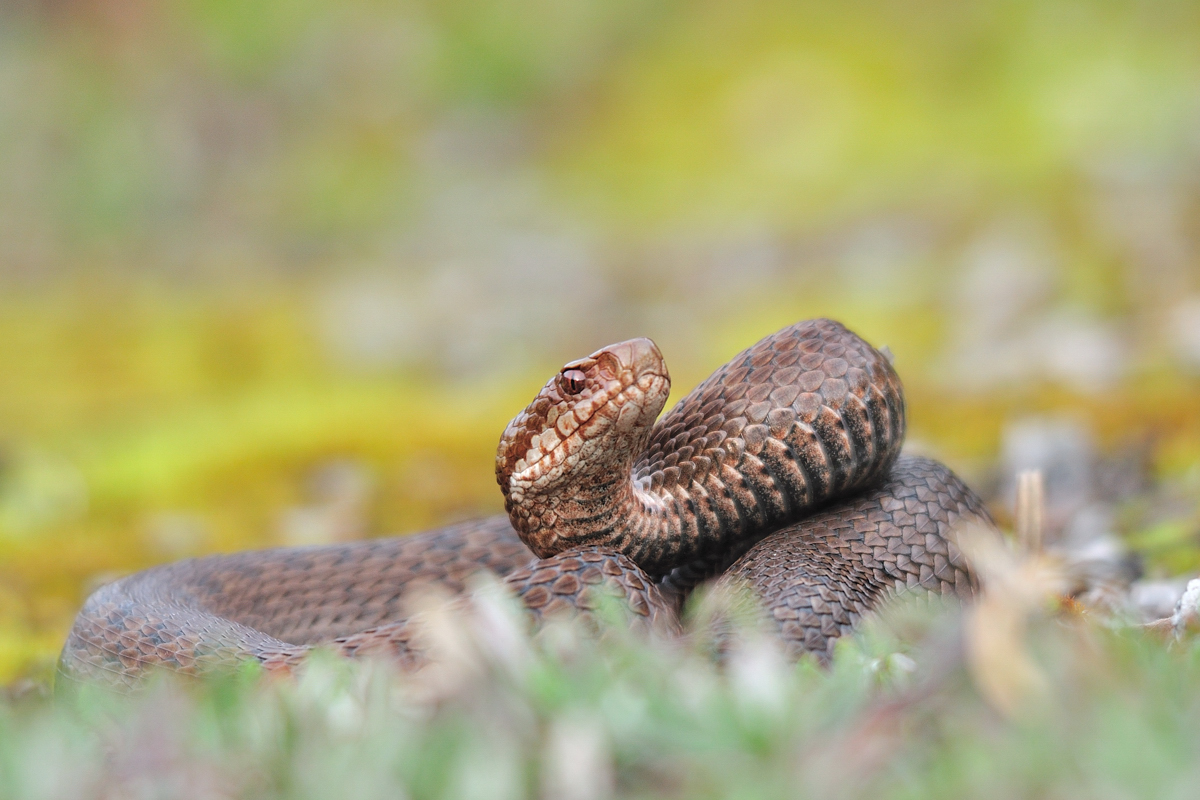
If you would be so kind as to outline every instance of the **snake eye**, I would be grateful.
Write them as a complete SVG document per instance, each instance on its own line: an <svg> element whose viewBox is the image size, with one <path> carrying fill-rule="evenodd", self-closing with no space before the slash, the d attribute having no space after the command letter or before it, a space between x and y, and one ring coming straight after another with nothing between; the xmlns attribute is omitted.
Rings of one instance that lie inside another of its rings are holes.
<svg viewBox="0 0 1200 800"><path fill-rule="evenodd" d="M575 395L582 391L586 384L586 375L583 371L576 369L569 369L560 374L559 384L561 389L566 393L570 395Z"/></svg>

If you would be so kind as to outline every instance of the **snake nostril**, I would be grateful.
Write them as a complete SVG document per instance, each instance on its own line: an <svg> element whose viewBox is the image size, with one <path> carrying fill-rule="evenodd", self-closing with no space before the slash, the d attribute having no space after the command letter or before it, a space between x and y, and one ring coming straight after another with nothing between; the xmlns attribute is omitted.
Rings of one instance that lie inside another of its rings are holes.
<svg viewBox="0 0 1200 800"><path fill-rule="evenodd" d="M585 373L577 369L564 370L560 375L560 385L564 392L568 394L573 395L580 393L584 388L586 384L586 377Z"/></svg>

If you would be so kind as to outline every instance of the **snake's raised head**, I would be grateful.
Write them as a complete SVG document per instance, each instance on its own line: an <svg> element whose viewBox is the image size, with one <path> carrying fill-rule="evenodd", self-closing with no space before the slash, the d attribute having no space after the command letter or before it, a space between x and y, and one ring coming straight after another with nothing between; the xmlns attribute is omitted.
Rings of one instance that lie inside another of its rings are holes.
<svg viewBox="0 0 1200 800"><path fill-rule="evenodd" d="M509 423L500 441L496 462L496 473L512 523L527 545L540 557L548 557L567 548L600 541L613 523L613 495L628 485L634 458L644 449L654 423L669 394L670 378L660 351L650 339L638 338L605 347L585 358L567 364L551 378L527 408Z"/></svg>

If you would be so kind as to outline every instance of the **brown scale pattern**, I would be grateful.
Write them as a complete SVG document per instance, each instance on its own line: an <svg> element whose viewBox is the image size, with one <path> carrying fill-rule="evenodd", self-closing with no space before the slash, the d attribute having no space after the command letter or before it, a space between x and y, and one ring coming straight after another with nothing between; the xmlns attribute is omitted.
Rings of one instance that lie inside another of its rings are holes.
<svg viewBox="0 0 1200 800"><path fill-rule="evenodd" d="M635 564L624 555L604 548L585 547L570 550L547 559L536 561L508 575L505 580L539 622L548 616L579 611L587 612L595 609L600 594L606 592L623 600L635 626L666 631L678 630L678 622L674 598L668 596Z"/></svg>
<svg viewBox="0 0 1200 800"><path fill-rule="evenodd" d="M283 640L299 644L321 642L397 618L403 611L403 599L421 586L435 585L454 594L465 591L467 578L482 570L501 576L534 558L504 518L499 516L416 535L342 545L268 550L206 559L180 565L185 574L172 579L175 586L191 587L213 613L238 621Z"/></svg>
<svg viewBox="0 0 1200 800"><path fill-rule="evenodd" d="M534 558L502 516L415 535L340 545L255 551L188 560L143 571L96 590L78 615L60 658L60 673L68 678L95 678L118 686L133 687L155 664L189 675L255 658L271 666L289 664L312 645L354 636L346 645L349 650L365 641L363 632L403 617L405 599L421 586L435 584L449 592L462 592L470 575L483 570L503 576Z"/></svg>
<svg viewBox="0 0 1200 800"><path fill-rule="evenodd" d="M504 433L497 458L497 475L513 525L536 553L543 556L581 545L605 546L624 553L656 579L670 574L672 584L684 589L714 572L763 535L830 500L870 484L884 474L899 452L906 429L902 383L886 357L836 321L820 319L797 323L759 341L699 385L657 423L652 421L661 404L638 416L645 445L630 453L632 433L577 462L570 454L584 452L587 440L558 429L567 420L604 418L616 419L619 405L631 403L643 410L666 399L659 389L664 369L657 348L646 339L612 345L574 364L587 376L588 391L576 396L564 393L560 380L552 379ZM598 423L596 438L606 436Z"/></svg>
<svg viewBox="0 0 1200 800"><path fill-rule="evenodd" d="M535 560L505 576L505 582L530 613L535 626L554 616L580 615L588 619L596 608L602 594L615 597L629 613L629 621L636 630L679 633L679 621L675 606L639 568L623 555L598 548L579 548L545 559ZM413 668L425 663L416 627L408 620L399 620L338 638L326 643L334 652L351 658L368 656L385 657L404 668ZM264 652L261 661L269 671L289 673L304 661L310 647Z"/></svg>
<svg viewBox="0 0 1200 800"><path fill-rule="evenodd" d="M621 554L587 548L536 561L502 516L411 536L335 546L267 550L185 561L147 570L96 590L79 614L58 664L61 680L101 682L119 690L134 690L157 668L194 676L255 659L271 672L291 673L318 644L347 657L385 656L408 668L422 662L413 627L404 618L403 600L424 585L463 593L469 576L484 570L503 577L538 622L555 613L592 610L601 590L624 599L636 625L670 631L677 623L673 605L641 570Z"/></svg>
<svg viewBox="0 0 1200 800"><path fill-rule="evenodd" d="M678 557L667 577L669 584L684 590L721 570L765 533L835 498L877 481L897 458L906 432L905 403L901 381L885 356L842 325L826 318L791 325L745 350L694 389L656 424L645 454L635 463L634 477L649 479L651 486L679 487L684 479L694 480L700 491L674 489L680 516L694 516L693 534L699 545Z"/></svg>
<svg viewBox="0 0 1200 800"><path fill-rule="evenodd" d="M974 523L989 529L995 527L981 500L943 464L925 458L904 457L897 461L884 484L765 537L728 569L717 582L719 587L747 586L757 595L778 627L779 634L793 653L811 652L827 660L837 639L851 630L886 594L913 589L969 596L976 585L952 537L958 527Z"/></svg>
<svg viewBox="0 0 1200 800"><path fill-rule="evenodd" d="M771 466L767 441L773 438L791 449L799 474L789 466L772 470L796 482L795 495L813 502L870 479L897 454L905 432L904 398L900 380L885 357L838 322L821 318L789 326L745 350L694 389L657 423L648 445L633 469L638 477L649 476L652 486L677 484L684 478L707 472L730 456L758 455ZM767 503L772 503L778 490L768 486L761 494ZM747 497L745 506L756 505L755 499Z"/></svg>

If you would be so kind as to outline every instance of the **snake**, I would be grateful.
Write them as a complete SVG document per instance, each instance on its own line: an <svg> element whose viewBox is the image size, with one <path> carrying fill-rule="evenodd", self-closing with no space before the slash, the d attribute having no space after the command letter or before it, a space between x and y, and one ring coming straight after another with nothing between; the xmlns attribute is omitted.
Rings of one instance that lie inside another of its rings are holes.
<svg viewBox="0 0 1200 800"><path fill-rule="evenodd" d="M427 589L463 595L480 572L500 578L538 624L563 612L591 614L606 593L617 595L634 626L678 633L682 601L700 584L750 587L788 651L827 660L835 643L890 594L914 589L970 597L977 581L955 543L954 531L963 525L995 526L983 503L948 467L930 459L901 454L906 428L904 392L890 358L836 321L816 318L785 327L738 354L663 414L672 382L660 349L645 337L613 344L563 366L502 432L494 468L507 513L401 537L207 556L154 567L102 586L87 598L64 644L57 672L63 684L86 682L132 692L159 670L194 676L253 662L270 672L291 673L318 647L349 657L383 655L404 666L420 665L422 657L410 613L411 600Z"/></svg>

